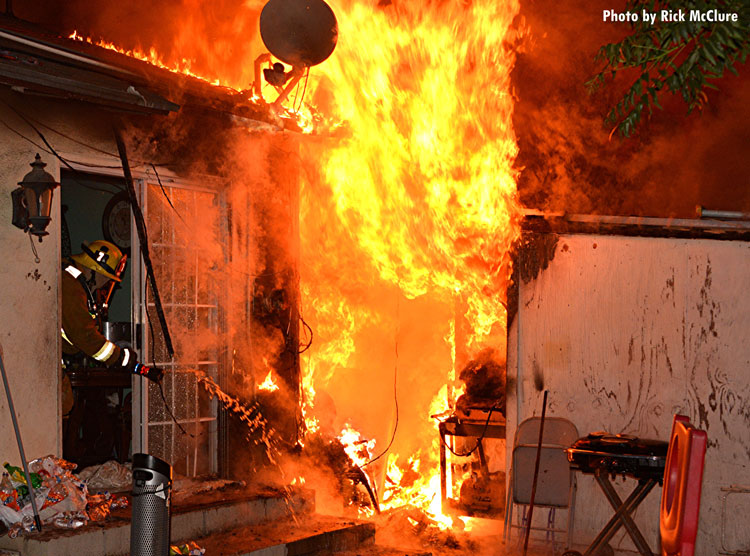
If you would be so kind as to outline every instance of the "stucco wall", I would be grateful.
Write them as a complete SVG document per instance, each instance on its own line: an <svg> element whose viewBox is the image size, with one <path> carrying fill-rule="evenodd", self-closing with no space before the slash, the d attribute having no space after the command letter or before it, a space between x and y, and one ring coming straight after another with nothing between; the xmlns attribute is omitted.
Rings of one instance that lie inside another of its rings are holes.
<svg viewBox="0 0 750 556"><path fill-rule="evenodd" d="M722 530L726 530L725 549L750 549L750 533L745 525L750 506L750 494L731 495L726 519L722 519L722 487L750 484L750 344L746 339L750 325L750 244L744 242L584 235L560 236L554 257L535 279L520 285L518 312L509 329L509 374L519 378L509 403L509 439L518 421L541 412L542 396L533 383L535 369L549 391L548 414L568 418L576 424L581 435L600 430L668 440L673 413L683 413L708 434L709 444L706 456L697 555L718 554L722 548ZM579 475L574 539L580 544L589 543L614 513L591 476ZM657 487L637 510L635 519L653 549L658 548L658 505L662 490ZM611 543L614 548L634 550L631 540L622 530ZM623 500L636 483L631 480L616 480Z"/></svg>
<svg viewBox="0 0 750 556"><path fill-rule="evenodd" d="M3 260L0 271L0 341L4 350L4 359L28 459L52 453L61 455L61 431L59 383L61 378L59 321L60 247L60 189L54 191L51 225L42 243L34 241L41 261L36 264L28 236L11 224L10 193L28 171L37 151L47 165L46 170L59 180L60 175L58 159L46 152L36 132L6 105L11 105L25 115L72 138L95 147L115 152L109 120L96 110L76 103L40 99L13 92L4 88L0 90L0 131L0 250ZM0 463L7 461L17 465L20 461L5 393L0 394ZM56 150L85 156L93 151L45 127L38 126ZM41 146L36 146L17 134L23 135Z"/></svg>
<svg viewBox="0 0 750 556"><path fill-rule="evenodd" d="M53 223L59 213L59 191L55 192L50 233L41 244L34 240L41 261L37 264L27 235L11 224L12 211L10 193L28 171L38 149L0 125L0 239L0 251L3 255L3 263L0 267L0 340L3 347L5 365L27 457L32 458L60 451L59 434L59 390L60 359L58 302L59 290L59 230ZM20 460L5 393L0 396L0 460L19 464ZM46 169L54 176L60 176L55 159L42 152L42 160L48 164ZM4 122L9 114L1 109Z"/></svg>

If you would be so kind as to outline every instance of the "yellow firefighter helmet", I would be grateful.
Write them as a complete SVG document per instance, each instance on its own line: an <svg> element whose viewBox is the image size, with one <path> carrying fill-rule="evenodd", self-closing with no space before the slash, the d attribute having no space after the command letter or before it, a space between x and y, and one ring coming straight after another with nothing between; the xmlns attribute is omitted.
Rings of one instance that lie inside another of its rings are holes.
<svg viewBox="0 0 750 556"><path fill-rule="evenodd" d="M120 274L122 270L120 263L123 257L121 250L115 244L102 240L97 240L87 244L81 244L83 252L78 254L72 255L72 259L79 264L107 277L118 282L121 281Z"/></svg>

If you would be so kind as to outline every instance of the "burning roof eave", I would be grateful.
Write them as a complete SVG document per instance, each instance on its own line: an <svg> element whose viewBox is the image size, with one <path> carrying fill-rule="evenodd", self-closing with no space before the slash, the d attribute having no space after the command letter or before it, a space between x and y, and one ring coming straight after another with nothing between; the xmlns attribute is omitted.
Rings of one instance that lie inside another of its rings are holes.
<svg viewBox="0 0 750 556"><path fill-rule="evenodd" d="M136 74L110 64L72 52L36 37L31 37L5 29L0 29L0 83L6 84L18 92L58 98L78 100L128 112L165 114L179 110L179 105L150 90Z"/></svg>
<svg viewBox="0 0 750 556"><path fill-rule="evenodd" d="M151 114L166 114L179 111L182 106L190 106L230 115L236 124L255 131L279 132L286 129L270 111L268 104L255 102L248 91L237 91L190 76L165 69L115 51L82 41L45 34L33 26L16 19L0 16L0 82L8 85L20 92L88 102L120 111Z"/></svg>

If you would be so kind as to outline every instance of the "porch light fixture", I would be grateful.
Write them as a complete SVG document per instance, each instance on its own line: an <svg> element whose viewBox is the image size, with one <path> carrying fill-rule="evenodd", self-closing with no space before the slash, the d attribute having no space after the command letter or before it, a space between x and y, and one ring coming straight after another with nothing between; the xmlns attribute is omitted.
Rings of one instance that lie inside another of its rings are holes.
<svg viewBox="0 0 750 556"><path fill-rule="evenodd" d="M32 171L25 175L22 181L17 183L20 187L11 192L13 209L12 218L13 225L37 237L41 243L43 236L48 235L46 228L51 220L50 215L53 193L53 189L60 185L53 176L44 170L47 164L42 162L39 154L37 153L34 162L30 163Z"/></svg>

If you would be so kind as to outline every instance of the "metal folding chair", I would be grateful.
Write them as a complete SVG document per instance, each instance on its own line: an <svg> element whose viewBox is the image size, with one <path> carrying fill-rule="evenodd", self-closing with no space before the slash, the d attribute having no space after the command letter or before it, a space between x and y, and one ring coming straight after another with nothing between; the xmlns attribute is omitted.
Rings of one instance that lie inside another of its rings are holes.
<svg viewBox="0 0 750 556"><path fill-rule="evenodd" d="M565 450L579 438L577 429L573 423L566 419L557 417L549 417L545 419L534 508L545 508L549 509L546 528L527 523L527 512L531 494L534 470L539 438L540 418L533 417L523 421L515 432L504 526L504 541L508 544L513 528L522 530L519 538L523 538L526 527L545 532L545 540L552 545L553 550L556 543L555 533L566 533L565 548L570 546L575 509L576 477L570 466ZM555 513L557 509L568 509L567 527L563 529L555 528ZM519 506L519 524L513 524L513 506Z"/></svg>

